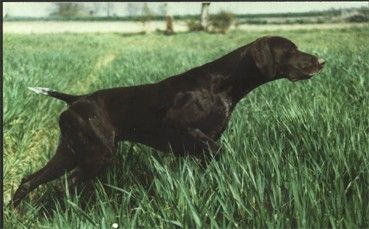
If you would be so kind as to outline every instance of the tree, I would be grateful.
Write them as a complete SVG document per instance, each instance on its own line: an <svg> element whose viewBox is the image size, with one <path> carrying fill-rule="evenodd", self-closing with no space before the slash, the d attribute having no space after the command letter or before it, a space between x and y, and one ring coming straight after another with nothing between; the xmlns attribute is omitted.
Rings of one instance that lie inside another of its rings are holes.
<svg viewBox="0 0 369 229"><path fill-rule="evenodd" d="M165 3L164 5L165 9L165 16L166 26L165 33L168 34L174 34L173 22L173 18L172 13L169 7L168 6L169 3Z"/></svg>
<svg viewBox="0 0 369 229"><path fill-rule="evenodd" d="M201 10L200 23L203 29L206 30L208 29L209 23L209 12L210 2L204 2L206 3L202 3Z"/></svg>
<svg viewBox="0 0 369 229"><path fill-rule="evenodd" d="M55 3L55 10L49 15L54 16L59 16L66 17L79 16L81 15L83 7L82 6L80 3L65 2L63 3Z"/></svg>
<svg viewBox="0 0 369 229"><path fill-rule="evenodd" d="M113 3L111 2L107 2L106 5L105 10L106 8L106 16L109 17L111 16L112 9L113 7Z"/></svg>
<svg viewBox="0 0 369 229"><path fill-rule="evenodd" d="M142 23L143 23L144 31L146 34L149 30L149 27L148 22L150 22L153 18L153 14L146 1L144 4L143 4L141 17L139 18Z"/></svg>

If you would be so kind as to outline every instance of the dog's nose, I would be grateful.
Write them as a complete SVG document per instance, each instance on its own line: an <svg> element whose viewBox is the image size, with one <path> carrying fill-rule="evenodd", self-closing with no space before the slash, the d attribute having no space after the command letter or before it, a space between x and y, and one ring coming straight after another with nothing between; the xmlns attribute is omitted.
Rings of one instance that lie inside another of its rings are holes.
<svg viewBox="0 0 369 229"><path fill-rule="evenodd" d="M323 59L318 59L318 63L322 66L325 64L325 60Z"/></svg>

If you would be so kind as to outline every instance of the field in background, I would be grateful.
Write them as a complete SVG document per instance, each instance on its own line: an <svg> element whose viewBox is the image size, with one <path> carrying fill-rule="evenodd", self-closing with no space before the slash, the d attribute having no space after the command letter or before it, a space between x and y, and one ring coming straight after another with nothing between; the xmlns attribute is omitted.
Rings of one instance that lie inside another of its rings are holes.
<svg viewBox="0 0 369 229"><path fill-rule="evenodd" d="M141 22L129 21L10 21L3 23L4 33L30 34L57 33L63 33L67 32L72 33L139 33L145 32L165 31L165 21L153 21L146 23L145 28ZM254 24L241 24L237 25L237 30L252 31L269 31L292 30L297 30L306 29L304 30L321 29L348 28L355 27L366 27L369 23L328 23L326 24L294 24L290 25L284 24L264 24L260 25ZM188 32L188 27L185 20L180 21L176 20L174 23L175 32L179 33ZM231 28L234 29L235 25Z"/></svg>
<svg viewBox="0 0 369 229"><path fill-rule="evenodd" d="M361 7L359 8L335 9L304 12L274 13L244 14L233 14L237 24L305 24L316 23L320 24L323 23L350 22L358 22L358 19L368 21L369 13L369 7ZM6 21L138 21L142 19L142 17L149 16L154 21L165 21L165 15L159 15L150 13L145 15L145 12L140 12L140 15L134 16L94 16L83 14L85 15L73 16L63 16L51 15L47 17L15 17L11 15L7 15L4 19ZM199 15L193 14L195 15L173 15L175 21L199 20ZM360 18L353 18L353 16L360 16Z"/></svg>
<svg viewBox="0 0 369 229"><path fill-rule="evenodd" d="M282 35L294 41L301 50L317 54L328 61L323 72L309 81L292 83L287 80L281 80L267 84L250 93L236 108L229 126L221 140L224 152L219 161L214 161L203 171L192 158L175 158L170 155L159 153L143 145L127 143L121 144L113 167L96 184L96 200L83 209L79 208L79 199L72 195L57 205L52 215L45 216L40 208L46 203L54 206L49 199L56 196L55 187L63 185L62 179L45 185L33 192L17 213L7 207L4 212L4 228L33 228L110 228L113 223L118 223L122 229L129 226L196 227L278 227L368 227L369 147L369 67L368 26L360 28L263 32L233 31L227 34L187 33L169 36L154 33L146 35L98 34L60 34L56 35L38 34L26 35L4 34L3 106L4 144L4 202L7 203L22 177L42 167L54 153L58 138L58 115L66 107L63 103L54 99L34 94L27 90L28 86L47 87L73 94L87 93L104 88L133 85L154 82L212 60L263 35Z"/></svg>
<svg viewBox="0 0 369 229"><path fill-rule="evenodd" d="M146 15L121 17L113 16L109 17L93 16L88 16L52 16L40 18L20 17L5 17L3 25L5 33L18 33L22 34L41 33L63 33L67 32L74 33L143 33L147 33L165 30L165 17L161 15ZM360 27L367 26L369 21L369 9L365 7L341 10L335 9L322 11L318 11L295 13L254 14L236 15L229 13L227 14L232 18L231 29L250 31L272 31L289 30L312 29L328 29L337 28ZM200 15L175 15L173 23L175 33L189 32L188 23L192 24L199 20ZM218 20L227 25L225 16ZM145 21L145 25L141 22ZM146 17L151 19L145 19Z"/></svg>

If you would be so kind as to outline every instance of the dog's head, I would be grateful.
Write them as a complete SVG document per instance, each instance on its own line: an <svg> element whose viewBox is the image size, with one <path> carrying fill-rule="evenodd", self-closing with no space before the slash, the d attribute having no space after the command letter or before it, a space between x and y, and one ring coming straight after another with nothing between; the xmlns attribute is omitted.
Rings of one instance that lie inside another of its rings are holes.
<svg viewBox="0 0 369 229"><path fill-rule="evenodd" d="M286 38L273 36L274 37L263 37L256 40L251 44L250 51L257 68L261 73L264 76L271 80L284 77L292 81L307 79L318 73L324 67L325 61L315 56L298 50L296 45Z"/></svg>

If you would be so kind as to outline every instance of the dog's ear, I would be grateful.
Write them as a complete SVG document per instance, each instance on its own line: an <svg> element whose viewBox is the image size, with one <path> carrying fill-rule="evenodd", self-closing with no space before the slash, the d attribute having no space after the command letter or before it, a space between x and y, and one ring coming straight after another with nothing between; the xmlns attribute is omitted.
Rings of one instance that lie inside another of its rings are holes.
<svg viewBox="0 0 369 229"><path fill-rule="evenodd" d="M251 55L258 69L263 75L269 79L273 79L276 75L276 71L274 55L270 46L270 39L266 37L258 39L250 46L251 51Z"/></svg>

